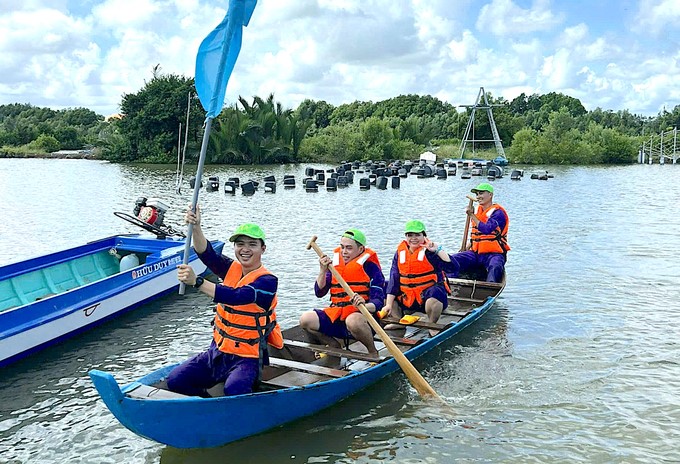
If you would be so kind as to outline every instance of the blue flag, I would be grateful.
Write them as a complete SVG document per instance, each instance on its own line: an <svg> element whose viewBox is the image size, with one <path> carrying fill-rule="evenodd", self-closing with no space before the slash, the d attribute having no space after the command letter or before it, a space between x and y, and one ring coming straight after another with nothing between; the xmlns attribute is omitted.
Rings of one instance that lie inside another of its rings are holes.
<svg viewBox="0 0 680 464"><path fill-rule="evenodd" d="M227 13L221 23L204 39L199 47L196 59L195 84L199 99L206 112L206 118L215 118L222 110L228 81L233 69L241 48L242 38L242 28L248 25L258 0L230 0Z"/></svg>

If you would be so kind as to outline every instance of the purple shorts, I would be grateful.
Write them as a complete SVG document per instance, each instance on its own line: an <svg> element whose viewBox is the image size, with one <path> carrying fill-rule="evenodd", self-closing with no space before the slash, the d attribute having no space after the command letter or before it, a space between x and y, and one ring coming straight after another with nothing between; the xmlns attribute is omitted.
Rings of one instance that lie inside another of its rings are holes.
<svg viewBox="0 0 680 464"><path fill-rule="evenodd" d="M407 307L402 304L401 299L398 298L399 306L405 315L413 314L415 312L425 313L425 303L429 298L434 298L442 303L443 309L447 309L448 303L447 293L444 286L438 284L430 287L425 290L422 295L422 299L423 303L421 304L416 301L411 307Z"/></svg>
<svg viewBox="0 0 680 464"><path fill-rule="evenodd" d="M315 312L319 320L319 332L331 337L342 339L346 339L353 338L351 334L347 328L346 323L339 318L334 322L332 322L324 310L314 309Z"/></svg>
<svg viewBox="0 0 680 464"><path fill-rule="evenodd" d="M319 320L319 332L331 337L339 338L344 340L349 339L354 339L351 333L348 329L345 322L340 320L339 318L334 322L332 322L324 310L315 309L314 311L317 315ZM375 333L372 328L371 331Z"/></svg>
<svg viewBox="0 0 680 464"><path fill-rule="evenodd" d="M213 342L208 350L191 358L174 368L169 374L167 380L168 387L171 391L190 396L208 396L206 390L223 381L225 382L223 393L227 396L243 394L252 392L255 383L258 377L259 367L259 362L257 358L247 358L219 351Z"/></svg>

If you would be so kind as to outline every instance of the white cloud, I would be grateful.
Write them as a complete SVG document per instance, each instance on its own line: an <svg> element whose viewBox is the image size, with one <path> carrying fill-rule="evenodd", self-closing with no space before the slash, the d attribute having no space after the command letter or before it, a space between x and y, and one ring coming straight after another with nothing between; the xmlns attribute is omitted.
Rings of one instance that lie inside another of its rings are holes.
<svg viewBox="0 0 680 464"><path fill-rule="evenodd" d="M558 91L566 87L570 87L570 70L571 66L570 61L570 51L566 49L558 49L554 54L549 56L544 59L544 64L541 71L541 77L540 82L542 90L546 92Z"/></svg>
<svg viewBox="0 0 680 464"><path fill-rule="evenodd" d="M471 32L466 30L463 33L462 39L458 41L454 40L450 41L447 45L448 51L449 51L448 56L454 63L463 63L475 61L480 46L478 41Z"/></svg>
<svg viewBox="0 0 680 464"><path fill-rule="evenodd" d="M549 0L535 0L530 9L524 9L515 4L512 0L492 0L492 3L482 6L476 25L478 30L484 32L488 31L497 36L514 36L549 30L563 21L560 15L555 15L550 9Z"/></svg>
<svg viewBox="0 0 680 464"><path fill-rule="evenodd" d="M522 93L562 92L581 99L587 108L599 106L616 110L626 107L633 112L654 114L659 107L678 105L678 38L670 33L677 30L679 8L668 8L673 2L643 0L637 18L628 18L625 24L641 24L650 31L627 28L623 21L614 21L581 11L569 2L536 0L527 7L517 0L493 0L484 5L472 0L259 0L249 27L245 28L242 50L227 88L227 99L275 94L275 99L292 108L308 97L336 105L357 100L375 101L409 93L433 95L455 104L472 103L480 87L509 100ZM123 94L137 92L151 76L152 68L159 63L163 72L193 76L197 45L223 18L228 3L199 0L92 0L78 3L65 0L0 1L0 66L9 72L0 73L0 103L26 102L55 108L85 106L106 115L117 111Z"/></svg>
<svg viewBox="0 0 680 464"><path fill-rule="evenodd" d="M566 44L571 44L575 43L580 42L586 38L588 33L588 27L585 23L581 23L573 27L567 27L561 35L560 41Z"/></svg>
<svg viewBox="0 0 680 464"><path fill-rule="evenodd" d="M677 0L640 0L639 7L635 24L635 29L642 34L651 34L657 37L667 30L672 33L676 33L674 42L677 44L678 40L678 28L680 28L680 6Z"/></svg>

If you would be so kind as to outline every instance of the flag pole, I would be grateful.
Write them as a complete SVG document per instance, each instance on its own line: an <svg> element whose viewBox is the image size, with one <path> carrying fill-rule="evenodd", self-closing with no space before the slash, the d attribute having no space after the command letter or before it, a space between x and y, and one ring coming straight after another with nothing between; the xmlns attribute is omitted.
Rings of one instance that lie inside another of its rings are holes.
<svg viewBox="0 0 680 464"><path fill-rule="evenodd" d="M202 141L201 150L198 163L194 185L192 202L191 205L192 211L196 211L200 189L202 184L202 176L209 137L213 118L206 118L204 136ZM193 230L193 226L190 222L187 228L186 239L183 258L183 264L188 264L192 239ZM180 282L179 293L180 295L184 295L186 286L184 282Z"/></svg>
<svg viewBox="0 0 680 464"><path fill-rule="evenodd" d="M195 85L199 98L206 112L205 128L198 163L191 207L192 211L196 211L209 138L213 119L221 113L228 81L241 48L242 30L243 26L247 26L258 0L230 0L228 10L223 20L203 41L199 47L197 55ZM192 224L188 224L183 259L183 264L188 264L193 232ZM186 285L180 281L179 294L184 296ZM219 52L219 65L213 69L213 64Z"/></svg>

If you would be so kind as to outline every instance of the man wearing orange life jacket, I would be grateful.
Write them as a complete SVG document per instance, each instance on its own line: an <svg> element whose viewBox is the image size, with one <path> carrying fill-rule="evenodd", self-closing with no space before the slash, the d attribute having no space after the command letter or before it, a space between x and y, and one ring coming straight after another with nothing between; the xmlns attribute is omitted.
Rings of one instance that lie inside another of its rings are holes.
<svg viewBox="0 0 680 464"><path fill-rule="evenodd" d="M428 239L424 224L418 220L413 220L406 223L405 231L406 239L400 243L393 259L387 291L386 303L383 309L383 314L401 318L404 312L408 315L418 312L427 314L429 322L436 323L442 312L448 305L446 281L443 269L450 259L443 247ZM400 326L387 325L386 329L394 329Z"/></svg>
<svg viewBox="0 0 680 464"><path fill-rule="evenodd" d="M470 191L476 194L479 205L475 212L473 208L467 207L466 214L470 217L472 225L470 249L451 255L451 263L446 270L448 275L454 277L461 273L478 269L484 269L486 273L486 280L490 282L502 282L507 253L510 249L507 239L509 220L507 213L503 207L493 202L494 187L487 183L481 183Z"/></svg>
<svg viewBox="0 0 680 464"><path fill-rule="evenodd" d="M214 273L224 280L222 284L215 284L197 276L191 267L183 264L178 266L178 279L213 298L217 306L213 324L213 339L208 349L174 368L168 375L167 382L169 390L192 396L209 396L208 389L224 380L224 395L237 395L251 392L263 365L268 362L267 343L279 349L283 347L282 333L276 319L276 312L278 279L262 265L261 258L266 249L264 232L258 225L248 223L238 226L229 241L234 243L236 260L217 254L205 237L200 226L200 208L194 214L190 208L186 215L186 222L193 224L193 246L202 262Z"/></svg>
<svg viewBox="0 0 680 464"><path fill-rule="evenodd" d="M315 283L315 294L321 298L330 292L331 305L323 310L315 310L304 312L300 318L300 325L315 339L329 346L340 347L339 339L344 340L347 347L350 338L356 339L366 347L368 353L377 357L378 353L373 340L373 332L365 318L358 310L358 304L363 303L371 314L383 306L384 298L384 278L377 255L374 251L366 247L366 237L359 229L348 229L341 237L340 246L336 248L332 259L325 255L319 259L320 270ZM332 264L355 293L354 298L350 298L328 269Z"/></svg>

